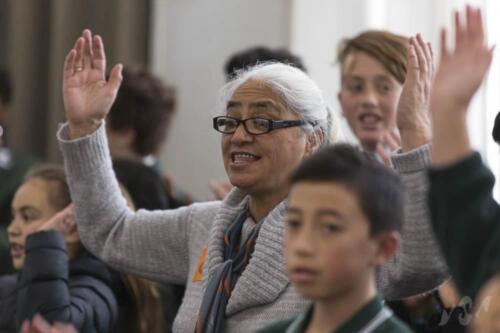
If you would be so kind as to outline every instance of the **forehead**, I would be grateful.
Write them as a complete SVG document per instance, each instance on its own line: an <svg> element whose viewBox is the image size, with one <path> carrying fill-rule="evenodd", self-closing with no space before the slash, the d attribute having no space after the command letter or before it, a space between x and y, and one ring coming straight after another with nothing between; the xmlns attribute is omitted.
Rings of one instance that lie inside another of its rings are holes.
<svg viewBox="0 0 500 333"><path fill-rule="evenodd" d="M359 205L357 196L353 191L349 191L345 186L335 182L325 181L305 181L294 184L289 195L289 206L304 211L311 211L329 209L333 209L348 215L356 215L363 214Z"/></svg>
<svg viewBox="0 0 500 333"><path fill-rule="evenodd" d="M236 105L236 106L240 105L253 104L251 103L261 102L262 105L267 104L273 105L282 109L286 109L285 107L286 103L282 98L267 85L261 81L255 80L248 80L238 87L235 91L230 99L228 104Z"/></svg>
<svg viewBox="0 0 500 333"><path fill-rule="evenodd" d="M381 76L390 78L395 79L389 71L384 67L382 63L373 57L364 52L356 51L348 54L342 66L342 77L357 77L364 78L381 77Z"/></svg>
<svg viewBox="0 0 500 333"><path fill-rule="evenodd" d="M42 210L51 208L49 201L49 192L51 188L49 183L43 180L39 179L31 179L23 184L16 192L14 199L12 204L13 208L19 208L28 205Z"/></svg>

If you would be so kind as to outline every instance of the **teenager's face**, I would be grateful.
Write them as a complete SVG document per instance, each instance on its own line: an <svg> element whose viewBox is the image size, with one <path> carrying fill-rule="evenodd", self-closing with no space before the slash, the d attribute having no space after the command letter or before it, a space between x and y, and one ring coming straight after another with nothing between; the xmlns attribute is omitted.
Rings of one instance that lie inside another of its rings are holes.
<svg viewBox="0 0 500 333"><path fill-rule="evenodd" d="M285 257L288 276L296 289L304 296L315 301L331 298L354 289L367 282L372 276L372 269L375 265L374 260L378 246L377 241L371 238L367 219L361 210L356 197L343 186L332 182L299 182L292 187L289 198L289 208L286 222L285 251Z"/></svg>
<svg viewBox="0 0 500 333"><path fill-rule="evenodd" d="M351 129L365 149L374 150L377 144L381 142L384 134L388 131L392 130L396 125L396 116L397 106L402 89L402 85L389 73L379 61L363 52L357 52L350 53L346 58L342 69L341 88L338 97L343 113Z"/></svg>
<svg viewBox="0 0 500 333"><path fill-rule="evenodd" d="M57 209L50 204L49 199L49 193L53 190L49 182L39 179L31 179L25 183L17 190L12 203L12 209L13 219L8 227L8 234L14 268L18 270L23 267L25 258L25 245L27 236L37 231L39 227L56 213Z"/></svg>

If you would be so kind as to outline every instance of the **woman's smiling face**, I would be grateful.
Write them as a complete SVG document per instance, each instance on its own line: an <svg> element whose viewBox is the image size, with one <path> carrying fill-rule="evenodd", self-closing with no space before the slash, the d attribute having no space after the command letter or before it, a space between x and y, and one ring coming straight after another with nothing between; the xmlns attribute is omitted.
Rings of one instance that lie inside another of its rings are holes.
<svg viewBox="0 0 500 333"><path fill-rule="evenodd" d="M222 134L222 151L225 168L230 181L233 185L251 193L262 193L276 191L287 191L289 185L288 178L291 173L309 151L309 145L307 141L307 136L301 127L293 127L274 130L266 134L254 135L247 133L242 124L239 125L234 134ZM284 101L266 85L256 80L249 80L241 85L234 93L227 105L226 115L242 120L253 117L257 117L275 120L295 120L299 119L297 114L289 110Z"/></svg>

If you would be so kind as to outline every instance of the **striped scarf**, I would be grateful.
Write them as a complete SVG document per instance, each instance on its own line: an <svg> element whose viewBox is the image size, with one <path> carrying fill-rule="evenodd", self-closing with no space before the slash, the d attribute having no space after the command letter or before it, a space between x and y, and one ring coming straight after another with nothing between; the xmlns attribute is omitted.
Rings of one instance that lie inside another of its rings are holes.
<svg viewBox="0 0 500 333"><path fill-rule="evenodd" d="M238 279L246 267L254 249L255 241L262 223L257 224L253 229L245 242L241 244L241 240L242 228L248 217L248 211L246 207L243 211L238 214L226 232L224 238L224 262L216 268L210 277L203 297L196 325L195 333L219 333L224 332L225 316L225 312L228 301L232 291Z"/></svg>

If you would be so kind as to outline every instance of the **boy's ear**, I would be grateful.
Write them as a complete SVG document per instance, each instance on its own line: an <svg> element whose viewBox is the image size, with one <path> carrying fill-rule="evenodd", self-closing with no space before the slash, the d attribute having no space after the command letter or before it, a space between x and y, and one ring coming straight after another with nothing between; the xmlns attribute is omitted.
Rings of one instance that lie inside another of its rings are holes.
<svg viewBox="0 0 500 333"><path fill-rule="evenodd" d="M390 231L386 232L383 232L376 236L373 237L377 245L377 248L372 262L374 266L380 266L393 258L400 244L400 233L396 231Z"/></svg>

